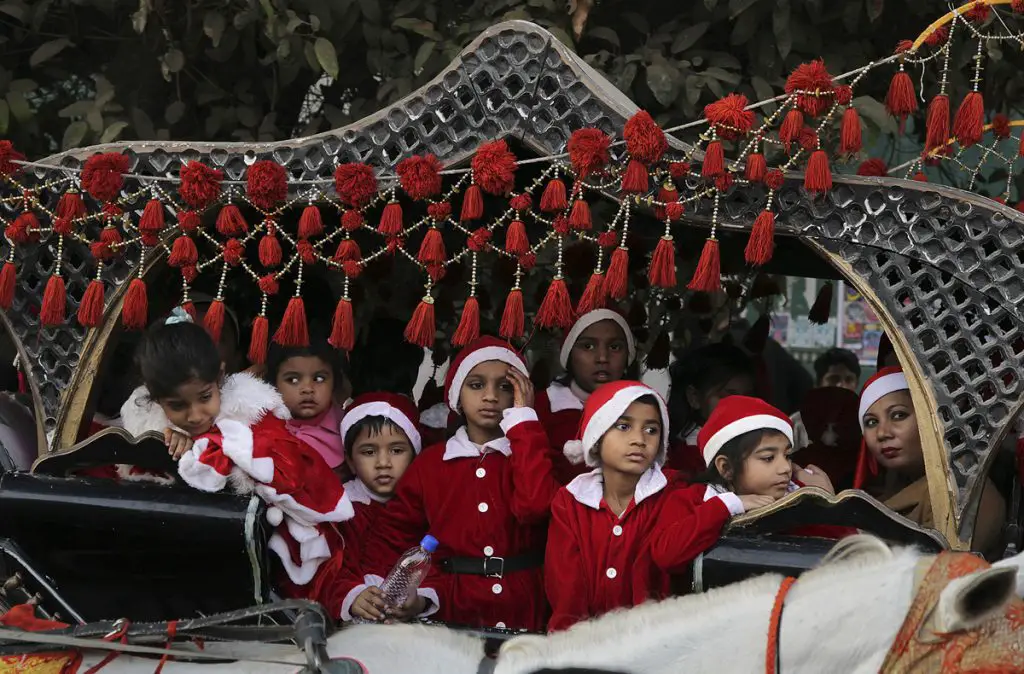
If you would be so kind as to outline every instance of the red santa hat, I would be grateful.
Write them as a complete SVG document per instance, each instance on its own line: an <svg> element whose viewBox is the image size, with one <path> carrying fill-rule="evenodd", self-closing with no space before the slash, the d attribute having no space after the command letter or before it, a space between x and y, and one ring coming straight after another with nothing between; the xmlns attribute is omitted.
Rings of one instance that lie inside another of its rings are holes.
<svg viewBox="0 0 1024 674"><path fill-rule="evenodd" d="M563 449L565 456L574 464L585 462L588 466L596 467L598 463L597 457L592 455L592 451L604 435L625 412L630 405L641 397L650 396L657 401L662 423L662 428L660 448L655 460L659 466L665 463L669 441L668 413L666 404L660 395L653 389L638 381L621 380L602 385L591 394L585 403L577 435L580 439L567 441Z"/></svg>
<svg viewBox="0 0 1024 674"><path fill-rule="evenodd" d="M716 456L728 442L748 432L762 430L778 431L787 437L791 444L795 440L792 423L788 416L768 403L758 398L737 395L727 397L721 400L698 433L697 443L707 466L711 466Z"/></svg>
<svg viewBox="0 0 1024 674"><path fill-rule="evenodd" d="M419 429L419 413L413 401L404 395L381 392L372 392L361 395L354 399L344 416L340 426L340 433L343 440L357 423L369 417L384 417L401 429L407 436L416 454L422 450L422 441Z"/></svg>
<svg viewBox="0 0 1024 674"><path fill-rule="evenodd" d="M632 363L636 356L635 340L626 320L622 315L615 311L601 308L593 310L584 314L577 319L571 328L565 335L559 353L559 361L563 368L567 368L572 350L576 342L585 330L596 323L607 320L613 321L621 328L626 342L628 357L628 363Z"/></svg>
<svg viewBox="0 0 1024 674"><path fill-rule="evenodd" d="M509 343L492 336L481 336L462 349L450 365L445 380L445 400L452 411L458 411L459 399L462 385L470 373L477 365L489 361L500 361L518 369L525 374L529 373L527 367L522 358Z"/></svg>
<svg viewBox="0 0 1024 674"><path fill-rule="evenodd" d="M909 384L900 366L891 366L880 369L877 373L867 380L861 393L858 412L858 420L863 434L864 428L864 417L870 407L883 397L896 391L909 390ZM859 489L866 483L869 477L877 475L878 471L877 463L866 447L866 441L862 440L854 481L854 488Z"/></svg>

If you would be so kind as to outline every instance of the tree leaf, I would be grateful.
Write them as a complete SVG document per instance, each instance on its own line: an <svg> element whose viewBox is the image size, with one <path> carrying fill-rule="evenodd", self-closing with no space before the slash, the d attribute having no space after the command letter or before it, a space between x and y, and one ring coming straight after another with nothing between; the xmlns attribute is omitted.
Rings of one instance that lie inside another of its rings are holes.
<svg viewBox="0 0 1024 674"><path fill-rule="evenodd" d="M725 52L714 52L709 55L708 59L709 65L715 66L727 69L736 70L741 70L742 66L740 60L733 55Z"/></svg>
<svg viewBox="0 0 1024 674"><path fill-rule="evenodd" d="M709 11L713 11L717 6L719 0L704 0L705 8Z"/></svg>
<svg viewBox="0 0 1024 674"><path fill-rule="evenodd" d="M741 76L735 73L731 73L721 68L715 66L707 68L704 72L704 74L719 81L725 82L733 86L740 84Z"/></svg>
<svg viewBox="0 0 1024 674"><path fill-rule="evenodd" d="M587 36L592 38L601 40L610 43L617 47L621 46L617 33L613 30L609 28L601 26L588 28L586 32Z"/></svg>
<svg viewBox="0 0 1024 674"><path fill-rule="evenodd" d="M65 118L83 117L89 113L95 106L94 100L81 100L73 103L65 107L58 112L58 117Z"/></svg>
<svg viewBox="0 0 1024 674"><path fill-rule="evenodd" d="M34 80L28 79L18 79L11 81L8 87L10 91L25 94L34 92L38 89L38 85Z"/></svg>
<svg viewBox="0 0 1024 674"><path fill-rule="evenodd" d="M678 54L685 51L694 45L706 32L710 24L707 21L694 24L684 29L678 33L672 43L671 50L672 54Z"/></svg>
<svg viewBox="0 0 1024 674"><path fill-rule="evenodd" d="M755 76L750 80L758 102L774 98L776 94L774 90L766 80L759 76ZM777 106L773 103L764 108L764 112L771 113Z"/></svg>
<svg viewBox="0 0 1024 674"><path fill-rule="evenodd" d="M730 0L729 5L729 9L730 19L735 19L742 13L753 5L759 1L757 0Z"/></svg>
<svg viewBox="0 0 1024 674"><path fill-rule="evenodd" d="M0 2L0 12L8 15L19 21L24 21L29 9L27 5L19 0L8 0L4 2Z"/></svg>
<svg viewBox="0 0 1024 674"><path fill-rule="evenodd" d="M88 125L83 121L74 121L66 129L62 141L62 148L66 150L79 146L84 139L88 131Z"/></svg>
<svg viewBox="0 0 1024 674"><path fill-rule="evenodd" d="M773 23L773 32L779 53L783 59L787 58L792 49L793 40L790 28L790 5L789 0L778 0L774 8L772 17Z"/></svg>
<svg viewBox="0 0 1024 674"><path fill-rule="evenodd" d="M646 36L650 31L649 23L644 16L636 12L625 12L621 14L621 18L628 22L636 31Z"/></svg>
<svg viewBox="0 0 1024 674"><path fill-rule="evenodd" d="M392 28L410 31L436 41L442 41L444 38L435 28L433 24L425 20L414 18L398 18L392 24Z"/></svg>
<svg viewBox="0 0 1024 674"><path fill-rule="evenodd" d="M0 134L3 134L7 132L9 126L10 114L10 110L6 100L0 99Z"/></svg>
<svg viewBox="0 0 1024 674"><path fill-rule="evenodd" d="M168 124L173 125L182 119L186 111L186 104L182 101L175 101L166 108L164 116Z"/></svg>
<svg viewBox="0 0 1024 674"><path fill-rule="evenodd" d="M134 106L131 110L131 117L136 137L142 140L148 140L155 137L155 129L149 115L142 109Z"/></svg>
<svg viewBox="0 0 1024 674"><path fill-rule="evenodd" d="M333 44L326 38L321 37L316 39L314 46L314 50L318 61L324 72L333 78L337 78L339 71L339 66L335 49Z"/></svg>
<svg viewBox="0 0 1024 674"><path fill-rule="evenodd" d="M678 73L666 63L651 63L646 68L646 80L648 86L658 102L667 107L673 103L678 95Z"/></svg>
<svg viewBox="0 0 1024 674"><path fill-rule="evenodd" d="M884 104L872 97L868 96L862 96L855 98L852 102L853 106L857 109L860 115L884 133L895 135L897 132L897 126L895 120L887 111Z"/></svg>
<svg viewBox="0 0 1024 674"><path fill-rule="evenodd" d="M422 0L399 0L392 11L392 17L397 18L407 16L413 13L420 7Z"/></svg>
<svg viewBox="0 0 1024 674"><path fill-rule="evenodd" d="M128 125L128 123L123 121L118 121L107 127L100 138L99 143L108 143L113 141L118 138L120 134Z"/></svg>
<svg viewBox="0 0 1024 674"><path fill-rule="evenodd" d="M16 121L23 122L29 120L33 115L32 111L23 93L14 90L12 82L11 90L6 93L6 100L9 106L11 114Z"/></svg>
<svg viewBox="0 0 1024 674"><path fill-rule="evenodd" d="M873 23L877 21L882 15L884 8L884 0L865 0L865 4L869 20Z"/></svg>
<svg viewBox="0 0 1024 674"><path fill-rule="evenodd" d="M29 60L30 67L36 67L55 56L68 47L72 45L71 41L66 38L58 38L47 42L41 45L34 51Z"/></svg>
<svg viewBox="0 0 1024 674"><path fill-rule="evenodd" d="M360 9L366 21L375 24L381 24L382 17L379 0L359 0Z"/></svg>
<svg viewBox="0 0 1024 674"><path fill-rule="evenodd" d="M316 72L322 71L322 67L320 65L312 42L306 41L304 44L304 54L310 69Z"/></svg>
<svg viewBox="0 0 1024 674"><path fill-rule="evenodd" d="M414 73L419 73L434 52L437 44L437 42L427 40L423 42L418 49L414 59L413 68Z"/></svg>
<svg viewBox="0 0 1024 674"><path fill-rule="evenodd" d="M757 12L745 12L735 21L730 39L730 44L735 45L745 44L755 35L760 27L759 23L760 19Z"/></svg>
<svg viewBox="0 0 1024 674"><path fill-rule="evenodd" d="M181 71L185 64L185 56L183 52L175 47L166 52L163 59L165 65L169 73L176 73Z"/></svg>
<svg viewBox="0 0 1024 674"><path fill-rule="evenodd" d="M218 47L226 27L226 19L222 13L215 11L207 11L204 16L203 23L203 32L211 41L214 47Z"/></svg>

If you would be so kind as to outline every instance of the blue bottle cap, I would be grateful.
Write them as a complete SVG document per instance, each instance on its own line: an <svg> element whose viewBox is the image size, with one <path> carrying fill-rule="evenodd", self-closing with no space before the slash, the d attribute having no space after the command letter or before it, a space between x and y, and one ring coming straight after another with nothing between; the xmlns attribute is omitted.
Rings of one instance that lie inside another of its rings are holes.
<svg viewBox="0 0 1024 674"><path fill-rule="evenodd" d="M430 535L426 535L422 540L420 544L421 547L431 553L435 552L439 544L438 540L434 537Z"/></svg>

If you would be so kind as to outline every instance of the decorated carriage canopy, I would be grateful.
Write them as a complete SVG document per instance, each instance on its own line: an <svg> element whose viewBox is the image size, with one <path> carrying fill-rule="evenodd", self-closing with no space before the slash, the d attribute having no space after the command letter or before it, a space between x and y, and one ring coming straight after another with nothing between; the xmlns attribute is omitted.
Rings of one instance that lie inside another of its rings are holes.
<svg viewBox="0 0 1024 674"><path fill-rule="evenodd" d="M0 141L0 216L4 230L0 307L23 355L41 429L51 450L71 445L113 329L139 330L158 317L152 307L193 306L195 287L205 284L213 298L202 322L217 337L229 306L252 317L249 361L263 363L270 343L306 344L312 319L327 323L331 345L351 351L370 312L360 302L374 292L401 293L407 289L395 279L417 278L419 286L405 316L405 339L421 347L461 346L486 331L522 344L538 330L565 328L586 310L639 298L649 346L672 333L681 303L725 288L737 305L749 301L759 269L845 279L864 294L889 333L913 383L914 403L937 412L923 431L930 490L943 531L968 540L986 469L1024 400L1019 372L1024 364L1023 216L1004 203L1019 199L1012 178L1024 152L1018 121L984 107L985 41L1019 42L1021 1L981 0L951 11L890 55L844 74L819 60L794 68L777 97L756 103L734 92L705 107L702 118L665 130L550 34L525 21L500 24L483 33L438 78L394 105L345 129L278 143L133 142L80 149L30 162L9 143ZM874 93L901 132L923 124L925 142L914 159L891 168L867 152L864 120ZM962 54L973 54L969 87L955 90L953 72ZM329 310L310 311L311 286L332 288ZM978 178L994 165L1006 170L1008 180L996 190ZM782 236L798 248L783 258ZM167 299L169 276L179 290Z"/></svg>

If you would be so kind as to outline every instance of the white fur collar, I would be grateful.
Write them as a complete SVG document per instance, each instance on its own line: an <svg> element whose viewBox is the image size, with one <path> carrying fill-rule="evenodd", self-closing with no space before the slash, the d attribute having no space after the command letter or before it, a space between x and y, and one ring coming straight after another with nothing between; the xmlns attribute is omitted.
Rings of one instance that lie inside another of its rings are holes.
<svg viewBox="0 0 1024 674"><path fill-rule="evenodd" d="M584 406L584 401L575 393L576 386L568 387L558 382L553 382L546 391L552 413L568 410L582 410Z"/></svg>
<svg viewBox="0 0 1024 674"><path fill-rule="evenodd" d="M601 467L597 467L590 472L577 476L565 487L578 502L596 510L600 509L600 504L603 498L603 476ZM635 488L633 501L637 506L645 499L664 489L668 481L661 468L658 464L653 464L640 478Z"/></svg>
<svg viewBox="0 0 1024 674"><path fill-rule="evenodd" d="M221 389L221 409L216 422L227 419L251 426L257 423L269 412L281 419L289 419L290 415L279 394L273 386L247 373L239 373L226 377ZM121 417L125 429L136 437L147 431L163 432L167 428L172 426L159 404L149 398L147 389L143 385L135 390L121 408Z"/></svg>
<svg viewBox="0 0 1024 674"><path fill-rule="evenodd" d="M511 454L511 448L510 441L504 436L488 442L481 446L474 444L468 437L466 427L462 426L457 431L454 436L447 441L443 461L459 458L473 458L483 456L487 449L502 454L508 458Z"/></svg>
<svg viewBox="0 0 1024 674"><path fill-rule="evenodd" d="M357 477L343 484L345 493L352 502L360 503L364 505L369 505L373 502L383 503L387 503L390 499L378 495L373 492Z"/></svg>

